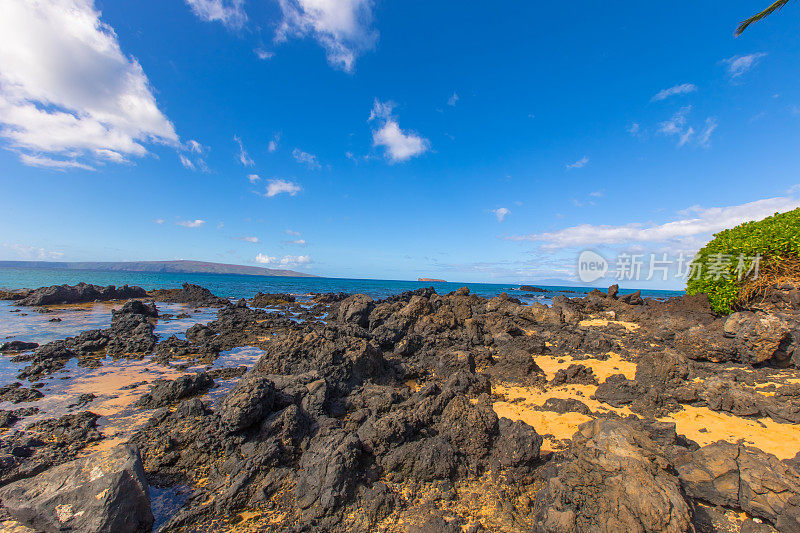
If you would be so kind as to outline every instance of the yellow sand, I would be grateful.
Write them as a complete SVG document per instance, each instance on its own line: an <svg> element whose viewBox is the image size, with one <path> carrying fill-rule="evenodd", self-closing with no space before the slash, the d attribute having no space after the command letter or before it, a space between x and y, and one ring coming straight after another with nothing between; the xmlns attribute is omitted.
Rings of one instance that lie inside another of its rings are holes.
<svg viewBox="0 0 800 533"><path fill-rule="evenodd" d="M513 420L520 420L532 426L540 435L552 435L558 440L571 439L579 425L592 419L588 416L577 413L568 413L560 414L548 411L536 411L521 404L513 404L502 401L493 403L493 408L498 417L503 417ZM545 438L542 447L543 451L551 451L555 448L554 443L550 439Z"/></svg>
<svg viewBox="0 0 800 533"><path fill-rule="evenodd" d="M781 459L793 458L800 449L800 425L777 423L768 418L757 420L745 419L713 411L705 407L684 406L683 410L661 419L663 421L672 421L676 423L677 432L695 441L702 446L721 440L737 443L742 438L746 444L754 446ZM707 432L700 432L704 428Z"/></svg>
<svg viewBox="0 0 800 533"><path fill-rule="evenodd" d="M606 327L610 325L620 325L629 331L636 331L640 326L639 324L632 322L621 321L598 318L593 319L586 319L579 322L579 325L583 327Z"/></svg>
<svg viewBox="0 0 800 533"><path fill-rule="evenodd" d="M583 360L575 360L569 356L562 356L557 358L546 355L534 357L536 364L546 373L548 380L552 380L558 370L567 368L571 364L581 364L592 369L598 380L601 383L606 380L609 376L622 373L627 379L634 379L636 371L636 364L631 362L622 360L619 354L613 352L609 352L609 356L605 361L591 358Z"/></svg>
<svg viewBox="0 0 800 533"><path fill-rule="evenodd" d="M800 425L777 423L768 418L753 420L713 411L705 407L694 407L686 405L684 409L660 420L675 422L677 433L685 436L703 446L721 440L735 443L740 440L783 459L794 457L800 449ZM636 415L628 408L616 408L591 398L598 387L591 385L567 385L543 391L535 387L527 387L504 384L494 384L491 391L504 399L494 403L493 408L498 416L526 422L542 434L552 434L556 440L571 439L580 424L590 420L590 416L577 413L559 413L534 410L544 404L548 398L576 399L584 403L594 412L615 412L621 416ZM622 360L618 354L612 352L606 361L590 359L576 361L568 356L557 358L546 356L535 356L536 362L551 380L557 371L574 363L579 363L591 368L601 383L611 375L620 373L631 379L635 378L636 364ZM542 449L552 450L554 443L546 439ZM767 391L757 391L765 395L775 394ZM764 382L759 388L769 384Z"/></svg>

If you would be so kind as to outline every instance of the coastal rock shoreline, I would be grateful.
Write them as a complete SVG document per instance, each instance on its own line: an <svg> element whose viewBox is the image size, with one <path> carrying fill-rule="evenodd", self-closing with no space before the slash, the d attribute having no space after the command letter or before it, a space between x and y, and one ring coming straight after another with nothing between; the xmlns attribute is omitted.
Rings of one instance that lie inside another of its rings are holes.
<svg viewBox="0 0 800 533"><path fill-rule="evenodd" d="M189 374L173 381L154 382L135 406L150 418L131 438L148 485L158 487L188 486L192 494L160 530L367 531L800 531L800 314L795 287L775 287L760 304L727 317L717 316L703 294L658 301L635 294L619 295L617 286L578 298L554 297L552 306L525 303L504 294L486 300L463 288L441 296L429 287L377 300L365 295L320 294L304 306L285 295L260 294L250 301L229 302L198 286L187 286L133 297L113 316L111 327L20 351L17 357L32 363L19 378L44 379L73 359L89 361L91 354L104 353L188 366L244 345L264 351L251 370ZM49 474L76 461L86 447L105 438L97 428L98 416L89 410L15 429L26 413L5 411L10 427L0 439L0 514L37 528L30 511L23 513L5 496L17 482L44 489ZM216 320L189 328L184 336L159 339L152 333L159 300L219 307ZM4 397L36 404L38 390L18 384L4 387ZM207 395L217 379L239 379L229 393L211 401ZM38 294L73 294L68 291L36 289L17 302ZM130 530L149 530L147 520Z"/></svg>

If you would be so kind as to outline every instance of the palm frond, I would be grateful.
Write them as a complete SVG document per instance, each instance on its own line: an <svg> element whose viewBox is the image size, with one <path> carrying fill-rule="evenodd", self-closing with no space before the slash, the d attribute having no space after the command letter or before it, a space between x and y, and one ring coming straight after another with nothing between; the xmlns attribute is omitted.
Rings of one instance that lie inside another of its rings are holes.
<svg viewBox="0 0 800 533"><path fill-rule="evenodd" d="M750 25L763 19L780 9L790 1L788 0L777 0L765 10L751 17L740 23L734 35L738 36Z"/></svg>

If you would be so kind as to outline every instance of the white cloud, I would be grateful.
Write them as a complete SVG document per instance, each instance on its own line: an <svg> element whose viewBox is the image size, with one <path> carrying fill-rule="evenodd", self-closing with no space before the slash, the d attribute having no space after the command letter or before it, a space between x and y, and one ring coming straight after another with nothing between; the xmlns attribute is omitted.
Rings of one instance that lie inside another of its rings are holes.
<svg viewBox="0 0 800 533"><path fill-rule="evenodd" d="M179 159L182 165L190 170L194 170L198 169L202 171L209 171L205 161L202 156L203 153L207 151L207 147L205 147L195 140L189 140L180 148L186 153L179 153ZM191 160L193 156L195 160Z"/></svg>
<svg viewBox="0 0 800 533"><path fill-rule="evenodd" d="M54 159L49 157L32 155L20 153L19 158L22 163L26 165L44 168L51 168L59 170L64 170L68 168L78 168L86 170L96 170L92 166L73 160Z"/></svg>
<svg viewBox="0 0 800 533"><path fill-rule="evenodd" d="M378 129L373 131L373 147L384 146L386 155L392 163L404 161L422 154L429 150L430 145L429 141L413 132L402 130L392 112L395 105L391 102L381 102L375 99L368 121L375 120L382 124Z"/></svg>
<svg viewBox="0 0 800 533"><path fill-rule="evenodd" d="M499 222L503 222L505 218L511 211L504 207L500 207L502 208L498 208L491 211L496 217L498 221Z"/></svg>
<svg viewBox="0 0 800 533"><path fill-rule="evenodd" d="M712 117L706 119L705 127L701 133L698 139L698 144L703 147L710 147L710 140L711 136L716 129L718 125L717 120Z"/></svg>
<svg viewBox="0 0 800 533"><path fill-rule="evenodd" d="M265 194L266 197L273 197L280 194L288 194L291 196L295 196L302 189L297 183L279 179L273 179L268 181L268 183Z"/></svg>
<svg viewBox="0 0 800 533"><path fill-rule="evenodd" d="M686 83L677 85L660 91L650 99L652 102L664 100L672 96L691 93L697 91L697 86L690 83Z"/></svg>
<svg viewBox="0 0 800 533"><path fill-rule="evenodd" d="M203 153L204 148L198 141L194 140L189 140L186 144L186 149L191 152L199 154Z"/></svg>
<svg viewBox="0 0 800 533"><path fill-rule="evenodd" d="M589 160L590 159L586 156L585 156L580 159L579 160L572 163L566 164L566 169L570 170L571 169L579 169L584 167L588 164Z"/></svg>
<svg viewBox="0 0 800 533"><path fill-rule="evenodd" d="M264 61L270 59L275 56L274 52L268 51L261 48L258 48L254 50L254 52L259 59Z"/></svg>
<svg viewBox="0 0 800 533"><path fill-rule="evenodd" d="M605 191L603 188L602 190L594 191L589 193L590 196L599 198L604 196L605 195Z"/></svg>
<svg viewBox="0 0 800 533"><path fill-rule="evenodd" d="M452 96L451 95L446 103L450 106L454 106L458 103L459 98L458 94L454 92Z"/></svg>
<svg viewBox="0 0 800 533"><path fill-rule="evenodd" d="M242 236L240 237L235 237L234 240L235 240L252 243L258 243L259 241L258 237L252 236Z"/></svg>
<svg viewBox="0 0 800 533"><path fill-rule="evenodd" d="M710 139L718 124L716 119L712 117L707 118L703 127L699 134L695 136L697 132L693 126L689 126L687 116L691 110L691 106L685 106L678 110L670 119L659 124L658 132L668 136L678 136L678 147L686 145L690 143L705 148L710 147Z"/></svg>
<svg viewBox="0 0 800 533"><path fill-rule="evenodd" d="M796 184L792 186L787 190L787 194L793 194L800 193L800 184Z"/></svg>
<svg viewBox="0 0 800 533"><path fill-rule="evenodd" d="M658 130L661 133L667 135L672 135L681 134L687 122L687 115L691 110L691 106L685 106L680 109L668 120L660 123Z"/></svg>
<svg viewBox="0 0 800 533"><path fill-rule="evenodd" d="M678 147L683 146L689 142L694 133L694 129L690 126L686 131L681 134L678 143Z"/></svg>
<svg viewBox="0 0 800 533"><path fill-rule="evenodd" d="M297 239L295 240L287 241L286 240L287 244L292 244L299 245L303 246L306 245L306 240L302 239Z"/></svg>
<svg viewBox="0 0 800 533"><path fill-rule="evenodd" d="M634 136L638 135L640 131L640 124L638 123L632 123L630 127L627 130L628 133Z"/></svg>
<svg viewBox="0 0 800 533"><path fill-rule="evenodd" d="M195 15L205 21L212 22L220 22L224 25L230 28L241 28L247 18L243 8L244 0L184 0L191 8Z"/></svg>
<svg viewBox="0 0 800 533"><path fill-rule="evenodd" d="M325 49L328 61L333 66L352 73L357 55L373 47L378 33L371 28L373 0L278 0L283 16L275 37L275 42L284 42L290 37L302 38L311 35Z"/></svg>
<svg viewBox="0 0 800 533"><path fill-rule="evenodd" d="M17 243L3 243L2 247L10 250L15 253L17 257L30 260L42 260L57 259L63 257L64 253L60 252L50 251L43 248L29 245L25 245Z"/></svg>
<svg viewBox="0 0 800 533"><path fill-rule="evenodd" d="M101 20L92 0L56 0L46 1L4 0L0 20L0 136L6 140L8 148L18 153L25 164L57 168L87 168L96 163L122 161L147 154L146 143L160 143L178 147L179 140L172 124L158 108L148 80L137 60L123 53L113 29Z"/></svg>
<svg viewBox="0 0 800 533"><path fill-rule="evenodd" d="M311 260L310 256L306 255L295 256L289 255L284 256L281 258L260 253L255 258L256 262L272 266L287 267L309 264Z"/></svg>
<svg viewBox="0 0 800 533"><path fill-rule="evenodd" d="M279 132L280 133L276 133L270 141L268 145L268 152L273 153L277 150L279 141L281 137L281 133Z"/></svg>
<svg viewBox="0 0 800 533"><path fill-rule="evenodd" d="M306 165L312 169L320 169L321 167L315 155L305 152L295 147L292 152L292 157L298 162Z"/></svg>
<svg viewBox="0 0 800 533"><path fill-rule="evenodd" d="M291 236L295 236L299 237L301 234L302 233L298 231L294 231L290 229L287 229L285 232L286 234Z"/></svg>
<svg viewBox="0 0 800 533"><path fill-rule="evenodd" d="M179 154L179 158L182 165L188 169L193 170L195 170L195 166L193 162L187 157L183 154Z"/></svg>
<svg viewBox="0 0 800 533"><path fill-rule="evenodd" d="M800 207L800 199L789 197L776 197L748 203L736 206L707 208L695 206L680 213L684 218L663 224L637 223L616 226L583 224L552 232L506 237L506 240L542 242L544 248L554 249L619 244L631 245L637 243L670 243L682 245L684 249L695 249L706 240L701 238L748 221L759 220L778 212L784 212Z"/></svg>
<svg viewBox="0 0 800 533"><path fill-rule="evenodd" d="M258 181L260 180L260 176L257 174L249 174L247 177L250 182L250 183L254 184Z"/></svg>
<svg viewBox="0 0 800 533"><path fill-rule="evenodd" d="M723 63L727 64L729 76L733 79L742 75L754 67L761 59L767 55L766 53L754 53L748 55L740 56L736 56L723 60Z"/></svg>
<svg viewBox="0 0 800 533"><path fill-rule="evenodd" d="M175 224L185 227L190 228L198 228L203 226L206 222L200 219L194 220L180 221Z"/></svg>
<svg viewBox="0 0 800 533"><path fill-rule="evenodd" d="M160 225L164 223L165 222L164 219L158 218L160 219L155 219L153 222Z"/></svg>
<svg viewBox="0 0 800 533"><path fill-rule="evenodd" d="M239 148L238 161L244 166L252 166L256 163L250 157L242 142L240 137L238 135L234 135L234 140L237 144Z"/></svg>

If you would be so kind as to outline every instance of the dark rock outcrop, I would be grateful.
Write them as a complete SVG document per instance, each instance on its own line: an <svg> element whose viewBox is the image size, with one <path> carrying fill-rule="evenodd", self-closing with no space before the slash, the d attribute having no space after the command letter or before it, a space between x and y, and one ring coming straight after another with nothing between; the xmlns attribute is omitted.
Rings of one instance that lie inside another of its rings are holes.
<svg viewBox="0 0 800 533"><path fill-rule="evenodd" d="M120 445L106 452L93 454L84 458L59 465L30 479L21 480L0 488L0 500L10 515L27 526L43 531L78 531L110 533L142 533L151 531L154 519L151 511L148 486L137 448L129 445Z"/></svg>
<svg viewBox="0 0 800 533"><path fill-rule="evenodd" d="M24 298L18 300L18 305L31 306L39 306L59 304L67 304L86 303L98 301L123 300L148 297L146 291L140 287L123 286L119 287L111 286L103 287L84 283L80 283L74 286L66 285L56 285L48 287L44 287L30 291Z"/></svg>
<svg viewBox="0 0 800 533"><path fill-rule="evenodd" d="M229 301L214 295L211 291L203 287L194 284L184 283L180 289L156 289L148 292L148 296L157 301L172 303L184 303L199 307L223 307L229 305Z"/></svg>

